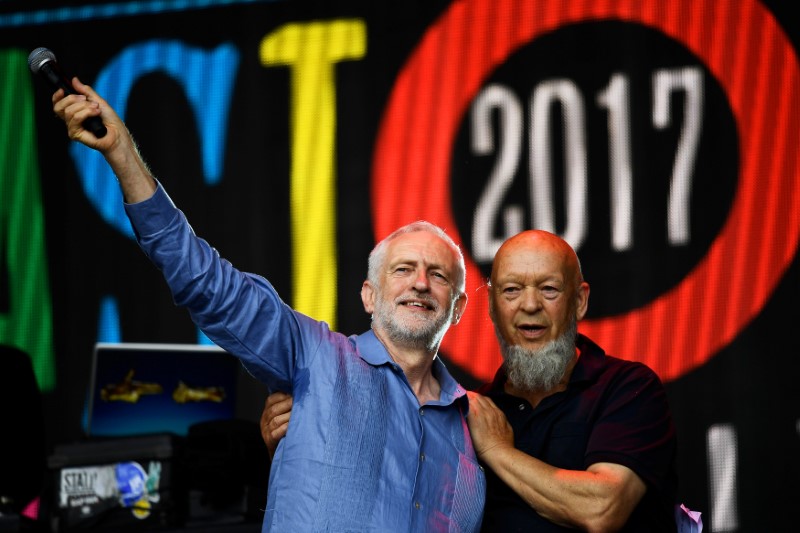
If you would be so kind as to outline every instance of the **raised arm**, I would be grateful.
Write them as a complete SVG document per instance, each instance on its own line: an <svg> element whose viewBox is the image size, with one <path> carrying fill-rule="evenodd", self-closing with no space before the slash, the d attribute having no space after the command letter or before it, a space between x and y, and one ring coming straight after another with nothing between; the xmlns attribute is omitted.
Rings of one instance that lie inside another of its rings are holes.
<svg viewBox="0 0 800 533"><path fill-rule="evenodd" d="M150 198L156 190L155 180L140 155L133 139L127 128L115 111L89 86L82 83L76 76L72 81L76 94L65 96L63 90L59 89L52 97L54 113L66 123L68 137L100 152L109 164L117 177L126 203L136 203ZM106 135L99 139L83 127L83 122L90 116L99 116L108 130Z"/></svg>
<svg viewBox="0 0 800 533"><path fill-rule="evenodd" d="M297 314L285 304L269 282L260 276L238 270L205 240L197 236L185 217L152 174L141 156L130 132L112 107L90 87L73 78L72 82L76 94L64 95L63 90L56 91L52 97L54 113L65 122L69 138L101 153L116 176L126 203L125 211L135 231L137 242L147 256L163 275L172 294L174 303L188 310L193 321L214 343L241 359L251 374L272 388L290 388L295 365L306 349L300 334L300 321L309 327L302 329L310 345L318 342L315 335L325 335L328 330L307 317ZM99 116L108 130L106 134L99 139L83 126L85 119ZM297 351L277 350L274 345L297 347Z"/></svg>

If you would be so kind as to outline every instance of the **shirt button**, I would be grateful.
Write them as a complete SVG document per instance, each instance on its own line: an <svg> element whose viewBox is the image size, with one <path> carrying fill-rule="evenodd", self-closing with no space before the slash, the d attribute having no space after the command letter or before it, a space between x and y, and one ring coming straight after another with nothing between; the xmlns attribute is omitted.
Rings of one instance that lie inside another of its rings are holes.
<svg viewBox="0 0 800 533"><path fill-rule="evenodd" d="M521 411L525 410L525 406L524 404L520 404L518 408Z"/></svg>
<svg viewBox="0 0 800 533"><path fill-rule="evenodd" d="M419 502L415 502L415 504L414 504L416 509L419 510L421 508L421 504Z"/></svg>
<svg viewBox="0 0 800 533"><path fill-rule="evenodd" d="M424 416L425 412L424 413L424 408L420 408L420 411L419 409L420 416Z"/></svg>
<svg viewBox="0 0 800 533"><path fill-rule="evenodd" d="M426 454L422 453L420 455L420 461L424 462L425 460L425 455Z"/></svg>

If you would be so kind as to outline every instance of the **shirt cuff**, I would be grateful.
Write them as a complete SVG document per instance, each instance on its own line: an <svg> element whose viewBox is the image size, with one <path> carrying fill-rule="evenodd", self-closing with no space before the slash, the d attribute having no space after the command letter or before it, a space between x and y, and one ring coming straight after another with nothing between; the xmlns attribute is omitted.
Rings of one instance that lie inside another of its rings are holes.
<svg viewBox="0 0 800 533"><path fill-rule="evenodd" d="M149 198L140 202L134 203L124 203L124 209L129 219L137 234L141 236L154 234L166 227L171 220L173 220L177 212L177 208L160 183L156 181L157 188L154 194Z"/></svg>

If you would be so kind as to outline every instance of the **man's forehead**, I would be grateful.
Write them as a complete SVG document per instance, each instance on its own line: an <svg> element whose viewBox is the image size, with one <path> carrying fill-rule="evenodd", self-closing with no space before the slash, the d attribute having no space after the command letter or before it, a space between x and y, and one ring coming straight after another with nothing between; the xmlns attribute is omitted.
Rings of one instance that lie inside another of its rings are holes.
<svg viewBox="0 0 800 533"><path fill-rule="evenodd" d="M418 231L400 235L393 239L388 244L388 260L393 261L402 260L403 256L409 259L417 259L421 257L436 257L440 260L445 260L449 261L453 259L455 255L449 244L438 236L430 232L424 231Z"/></svg>
<svg viewBox="0 0 800 533"><path fill-rule="evenodd" d="M552 270L532 268L526 269L504 269L500 268L497 272L494 279L495 284L500 285L512 283L515 284L537 284L545 282L560 283L564 282L565 276L562 270Z"/></svg>
<svg viewBox="0 0 800 533"><path fill-rule="evenodd" d="M493 267L493 276L498 281L508 279L535 277L539 279L555 279L560 280L564 278L570 263L563 250L551 247L537 247L521 246L506 248L497 254Z"/></svg>

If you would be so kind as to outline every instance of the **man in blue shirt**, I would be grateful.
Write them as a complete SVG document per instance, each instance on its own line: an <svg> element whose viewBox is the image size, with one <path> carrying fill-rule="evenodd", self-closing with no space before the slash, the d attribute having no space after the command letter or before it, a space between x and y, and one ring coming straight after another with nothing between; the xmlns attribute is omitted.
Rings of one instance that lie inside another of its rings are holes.
<svg viewBox="0 0 800 533"><path fill-rule="evenodd" d="M496 253L489 285L489 309L504 360L493 381L470 395L469 429L481 463L487 466L487 495L482 530L488 532L521 532L614 531L645 533L676 532L674 511L677 481L675 469L676 436L664 387L656 374L645 365L606 355L600 347L576 330L588 307L589 285L584 281L576 253L562 238L545 231L529 230L509 238ZM277 392L268 398L261 420L262 434L270 450L289 425L293 399Z"/></svg>
<svg viewBox="0 0 800 533"><path fill-rule="evenodd" d="M67 96L60 90L53 95L54 111L66 123L69 137L99 151L114 171L122 190L126 209L141 248L164 275L177 305L187 308L194 322L217 344L239 358L250 373L274 390L283 390L294 395L294 421L273 459L263 531L477 531L481 524L485 493L485 476L477 461L466 423L468 399L436 354L449 325L457 323L466 305L464 259L458 247L440 228L423 221L407 225L380 242L370 253L367 278L360 293L365 310L373 316L371 331L349 337L329 330L327 325L295 311L283 302L265 278L237 270L195 233L141 158L127 128L112 108L95 92L75 78L73 84L77 94ZM81 125L90 116L101 116L108 134L98 139Z"/></svg>

